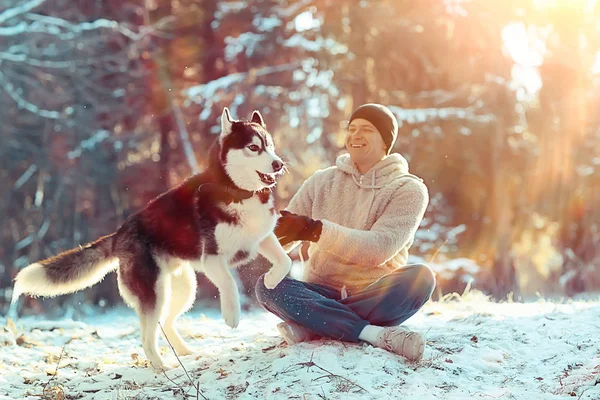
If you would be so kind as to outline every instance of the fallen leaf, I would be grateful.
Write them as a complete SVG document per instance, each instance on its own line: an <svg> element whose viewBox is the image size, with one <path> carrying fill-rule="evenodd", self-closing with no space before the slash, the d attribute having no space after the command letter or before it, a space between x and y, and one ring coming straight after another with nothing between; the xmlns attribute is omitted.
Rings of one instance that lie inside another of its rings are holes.
<svg viewBox="0 0 600 400"><path fill-rule="evenodd" d="M43 390L43 398L45 399L60 400L64 400L65 396L64 391L61 385L46 385Z"/></svg>
<svg viewBox="0 0 600 400"><path fill-rule="evenodd" d="M222 379L228 376L229 373L225 371L221 368L219 370L220 376L216 379Z"/></svg>
<svg viewBox="0 0 600 400"><path fill-rule="evenodd" d="M27 340L24 334L21 334L16 340L16 344L20 346L25 346L27 344Z"/></svg>
<svg viewBox="0 0 600 400"><path fill-rule="evenodd" d="M134 366L138 368L144 368L149 366L149 362L146 360L142 360L137 353L132 353L131 356L134 362Z"/></svg>
<svg viewBox="0 0 600 400"><path fill-rule="evenodd" d="M46 364L53 364L58 362L60 358L59 355L58 355L51 353L44 357L44 360Z"/></svg>

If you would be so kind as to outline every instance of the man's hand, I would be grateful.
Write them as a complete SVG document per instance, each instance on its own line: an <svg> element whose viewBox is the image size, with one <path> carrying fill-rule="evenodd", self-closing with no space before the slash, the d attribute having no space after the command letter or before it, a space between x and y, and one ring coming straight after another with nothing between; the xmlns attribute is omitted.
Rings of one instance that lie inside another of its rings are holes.
<svg viewBox="0 0 600 400"><path fill-rule="evenodd" d="M289 212L284 210L285 211L281 211L281 216L278 220L277 225L274 232L282 246L294 241L301 240L305 240L315 242L319 241L322 229L322 222L300 215Z"/></svg>

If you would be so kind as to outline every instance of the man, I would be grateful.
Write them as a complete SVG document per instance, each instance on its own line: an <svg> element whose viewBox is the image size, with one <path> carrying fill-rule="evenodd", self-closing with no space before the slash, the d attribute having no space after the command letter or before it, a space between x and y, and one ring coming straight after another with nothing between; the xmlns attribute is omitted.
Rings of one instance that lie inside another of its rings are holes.
<svg viewBox="0 0 600 400"><path fill-rule="evenodd" d="M428 204L428 191L421 179L409 173L407 161L400 154L390 154L398 133L398 124L394 115L387 107L377 104L365 104L355 110L350 118L345 147L348 152L337 159L335 166L318 171L303 184L279 219L275 233L287 250L304 240L310 241L309 257L301 282L287 277L273 290L266 289L261 276L256 285L257 299L264 308L285 320L277 326L285 340L291 344L322 337L352 342L365 341L417 362L422 358L425 342L423 336L398 326L418 311L430 297L435 287L435 276L426 265L406 265L408 252Z"/></svg>

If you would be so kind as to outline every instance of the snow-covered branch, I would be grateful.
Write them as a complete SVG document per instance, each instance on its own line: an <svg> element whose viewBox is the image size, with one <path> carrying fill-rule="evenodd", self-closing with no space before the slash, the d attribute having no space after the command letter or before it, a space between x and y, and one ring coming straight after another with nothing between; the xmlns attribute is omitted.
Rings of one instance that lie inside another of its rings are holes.
<svg viewBox="0 0 600 400"><path fill-rule="evenodd" d="M0 13L0 25L11 19L18 16L26 13L34 9L44 3L47 0L31 0L29 1L8 9Z"/></svg>
<svg viewBox="0 0 600 400"><path fill-rule="evenodd" d="M89 104L102 103L102 98L122 98L122 84L140 77L141 64L133 62L150 44L148 37L161 34L160 30L172 21L172 17L163 18L153 25L137 27L115 20L103 18L91 21L79 22L83 19L71 11L67 14L48 13L49 3L45 0L31 0L18 3L0 13L0 62L2 66L0 76L0 95L3 91L20 108L44 118L55 119L71 114L63 112L71 110L77 105L72 103L75 97ZM42 92L38 91L41 86L49 90ZM111 83L107 85L107 74Z"/></svg>
<svg viewBox="0 0 600 400"><path fill-rule="evenodd" d="M64 61L42 60L37 59L29 56L25 54L16 54L9 52L0 52L0 60L25 64L36 67L48 68L63 69L71 68L78 65L89 65L93 63L93 60L72 60Z"/></svg>
<svg viewBox="0 0 600 400"><path fill-rule="evenodd" d="M95 146L101 143L110 137L110 132L104 130L99 131L93 136L85 140L83 140L77 148L73 150L68 152L67 155L69 159L74 159L78 158L82 155L83 151L94 150Z"/></svg>
<svg viewBox="0 0 600 400"><path fill-rule="evenodd" d="M21 96L17 91L12 84L5 79L5 75L0 71L0 85L4 90L20 107L25 109L29 111L42 117L52 119L56 119L60 118L60 113L55 111L43 109L32 103Z"/></svg>
<svg viewBox="0 0 600 400"><path fill-rule="evenodd" d="M215 96L219 90L226 90L233 85L241 83L251 75L254 77L263 76L275 73L294 70L301 66L299 63L289 63L287 64L280 65L273 67L265 67L251 71L231 74L206 83L189 88L184 92L192 101L196 101L200 100L209 99Z"/></svg>
<svg viewBox="0 0 600 400"><path fill-rule="evenodd" d="M395 114L399 121L405 122L410 124L423 123L431 120L462 119L480 123L490 123L495 120L495 116L492 114L476 114L476 107L468 107L464 108L456 107L427 108L407 109L395 106L390 106L391 111Z"/></svg>

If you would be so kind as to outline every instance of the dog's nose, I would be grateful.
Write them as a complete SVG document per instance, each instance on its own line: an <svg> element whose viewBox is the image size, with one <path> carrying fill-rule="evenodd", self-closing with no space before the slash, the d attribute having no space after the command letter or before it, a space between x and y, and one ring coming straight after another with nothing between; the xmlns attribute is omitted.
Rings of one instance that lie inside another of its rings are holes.
<svg viewBox="0 0 600 400"><path fill-rule="evenodd" d="M276 160L274 161L273 161L272 165L274 172L278 172L282 169L283 165L282 161Z"/></svg>

